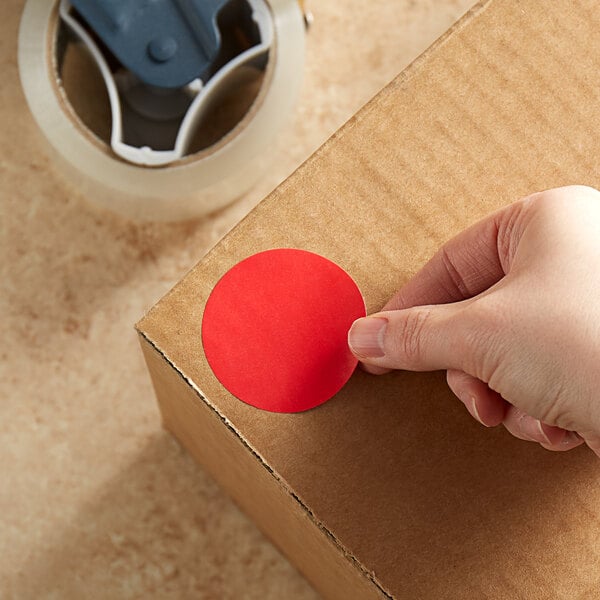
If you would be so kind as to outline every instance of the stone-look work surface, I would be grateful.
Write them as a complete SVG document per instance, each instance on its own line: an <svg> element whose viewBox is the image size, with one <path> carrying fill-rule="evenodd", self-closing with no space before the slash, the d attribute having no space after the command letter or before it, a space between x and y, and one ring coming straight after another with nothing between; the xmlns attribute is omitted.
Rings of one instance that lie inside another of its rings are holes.
<svg viewBox="0 0 600 600"><path fill-rule="evenodd" d="M322 0L313 3L315 22L309 36L304 84L300 104L278 143L277 160L268 174L246 197L210 218L174 225L137 225L90 207L53 173L41 147L19 85L16 61L17 31L23 0L5 0L0 8L0 108L0 397L0 596L10 598L174 598L315 599L316 593L161 427L157 407L132 325L226 232L379 89L456 20L470 5L472 0L402 0L375 2Z"/></svg>

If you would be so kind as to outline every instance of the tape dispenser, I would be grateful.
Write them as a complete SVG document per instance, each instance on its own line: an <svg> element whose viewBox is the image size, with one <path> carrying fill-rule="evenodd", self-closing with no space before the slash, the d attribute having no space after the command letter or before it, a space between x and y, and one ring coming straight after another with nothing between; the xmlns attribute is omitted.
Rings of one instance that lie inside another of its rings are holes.
<svg viewBox="0 0 600 600"><path fill-rule="evenodd" d="M298 0L57 0L28 0L22 17L19 41L19 64L21 79L30 110L54 150L53 155L86 197L133 218L171 220L189 218L217 210L245 192L268 165L268 149L293 108L299 91L304 57L304 37L310 18Z"/></svg>

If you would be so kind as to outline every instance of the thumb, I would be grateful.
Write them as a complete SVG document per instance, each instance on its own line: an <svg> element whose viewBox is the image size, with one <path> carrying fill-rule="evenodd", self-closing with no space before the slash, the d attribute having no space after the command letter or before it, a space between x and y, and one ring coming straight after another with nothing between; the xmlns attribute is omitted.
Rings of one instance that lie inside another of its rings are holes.
<svg viewBox="0 0 600 600"><path fill-rule="evenodd" d="M464 325L466 320L464 302L443 305L420 306L407 309L381 312L359 319L354 322L348 334L348 343L351 350L360 361L375 368L379 373L383 369L398 369L416 371L429 371L447 369L462 369L468 358L465 353L474 351L468 342Z"/></svg>

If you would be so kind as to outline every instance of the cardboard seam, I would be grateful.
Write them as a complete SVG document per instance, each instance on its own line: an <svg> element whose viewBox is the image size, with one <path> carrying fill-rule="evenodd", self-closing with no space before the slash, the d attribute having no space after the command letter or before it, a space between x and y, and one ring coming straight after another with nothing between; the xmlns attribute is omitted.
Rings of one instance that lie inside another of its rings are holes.
<svg viewBox="0 0 600 600"><path fill-rule="evenodd" d="M314 514L310 508L304 503L298 495L294 493L281 477L275 472L263 458L236 429L229 419L218 410L207 398L191 379L185 376L160 348L142 331L136 326L137 333L156 351L177 374L181 378L191 387L196 394L218 417L222 422L241 442L244 446L260 463L291 498L300 506L312 523L318 527L341 553L344 557L352 563L388 600L394 600L394 597L385 590L372 573L367 570L362 564Z"/></svg>

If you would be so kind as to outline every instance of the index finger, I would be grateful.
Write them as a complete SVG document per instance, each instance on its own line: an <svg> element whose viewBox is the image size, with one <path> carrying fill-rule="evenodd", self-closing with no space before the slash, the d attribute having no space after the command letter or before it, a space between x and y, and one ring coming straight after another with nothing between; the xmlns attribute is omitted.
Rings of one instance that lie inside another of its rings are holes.
<svg viewBox="0 0 600 600"><path fill-rule="evenodd" d="M465 230L444 244L416 275L397 292L381 310L393 310L410 308L414 306L451 303L476 296L496 283L509 272L511 260L526 223L530 197L514 203L486 217Z"/></svg>

